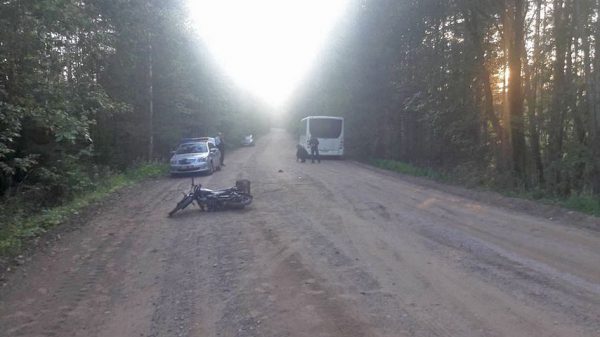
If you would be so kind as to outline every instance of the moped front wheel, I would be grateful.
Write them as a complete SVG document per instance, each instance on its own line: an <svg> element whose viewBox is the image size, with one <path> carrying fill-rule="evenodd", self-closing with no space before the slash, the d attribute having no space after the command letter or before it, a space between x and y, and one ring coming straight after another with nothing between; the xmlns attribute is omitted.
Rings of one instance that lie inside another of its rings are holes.
<svg viewBox="0 0 600 337"><path fill-rule="evenodd" d="M177 211L185 209L188 206L192 203L194 199L193 196L190 195L185 197L176 205L176 207L168 213L169 217L173 216Z"/></svg>

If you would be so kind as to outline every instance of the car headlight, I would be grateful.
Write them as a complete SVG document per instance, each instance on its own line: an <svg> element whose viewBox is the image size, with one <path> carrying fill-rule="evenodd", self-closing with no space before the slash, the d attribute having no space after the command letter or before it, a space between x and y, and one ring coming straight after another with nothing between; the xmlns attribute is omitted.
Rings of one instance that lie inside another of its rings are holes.
<svg viewBox="0 0 600 337"><path fill-rule="evenodd" d="M174 159L170 161L170 164L174 165L177 164L177 160L174 160Z"/></svg>
<svg viewBox="0 0 600 337"><path fill-rule="evenodd" d="M196 161L200 163L206 162L206 158L202 157L203 158L197 158L197 159Z"/></svg>

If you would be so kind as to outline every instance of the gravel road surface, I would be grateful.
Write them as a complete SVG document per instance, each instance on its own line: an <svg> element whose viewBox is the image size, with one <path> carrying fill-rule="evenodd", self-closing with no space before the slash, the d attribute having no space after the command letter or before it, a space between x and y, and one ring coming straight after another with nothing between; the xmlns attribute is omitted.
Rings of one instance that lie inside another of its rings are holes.
<svg viewBox="0 0 600 337"><path fill-rule="evenodd" d="M324 161L320 164L295 163L294 141L285 131L274 129L254 146L230 152L222 172L196 179L209 188L230 187L238 177L252 180L253 204L245 210L205 214L193 206L171 218L165 217L189 186L190 178L160 178L120 192L98 208L78 228L61 232L61 239L40 250L8 276L0 290L0 336L266 336L346 336L507 336L571 337L600 335L600 232L591 220L576 215L550 219L476 197L452 192L452 188L376 170L350 161Z"/></svg>

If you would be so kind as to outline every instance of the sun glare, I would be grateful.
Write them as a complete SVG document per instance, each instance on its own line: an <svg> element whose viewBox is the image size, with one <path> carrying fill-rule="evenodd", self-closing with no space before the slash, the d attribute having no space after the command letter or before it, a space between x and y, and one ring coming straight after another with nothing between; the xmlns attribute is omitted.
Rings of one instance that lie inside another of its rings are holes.
<svg viewBox="0 0 600 337"><path fill-rule="evenodd" d="M192 19L201 37L205 42L218 62L230 76L242 86L274 106L280 106L285 103L308 70L326 41L329 34L337 20L343 13L348 0L188 0Z"/></svg>
<svg viewBox="0 0 600 337"><path fill-rule="evenodd" d="M510 69L504 66L499 70L499 71L496 76L497 87L499 91L503 91L507 88L509 79L510 79Z"/></svg>

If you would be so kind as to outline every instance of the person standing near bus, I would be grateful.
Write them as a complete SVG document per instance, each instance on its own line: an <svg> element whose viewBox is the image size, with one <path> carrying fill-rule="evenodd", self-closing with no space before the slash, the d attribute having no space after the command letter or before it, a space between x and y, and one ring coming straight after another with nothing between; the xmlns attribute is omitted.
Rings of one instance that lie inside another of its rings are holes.
<svg viewBox="0 0 600 337"><path fill-rule="evenodd" d="M220 158L220 166L225 166L224 162L225 152L225 146L223 134L220 131L215 138L216 147L219 149L221 155Z"/></svg>
<svg viewBox="0 0 600 337"><path fill-rule="evenodd" d="M320 164L320 159L318 147L319 145L319 140L315 137L311 135L308 144L311 150L311 157L312 163L315 163L315 158Z"/></svg>

